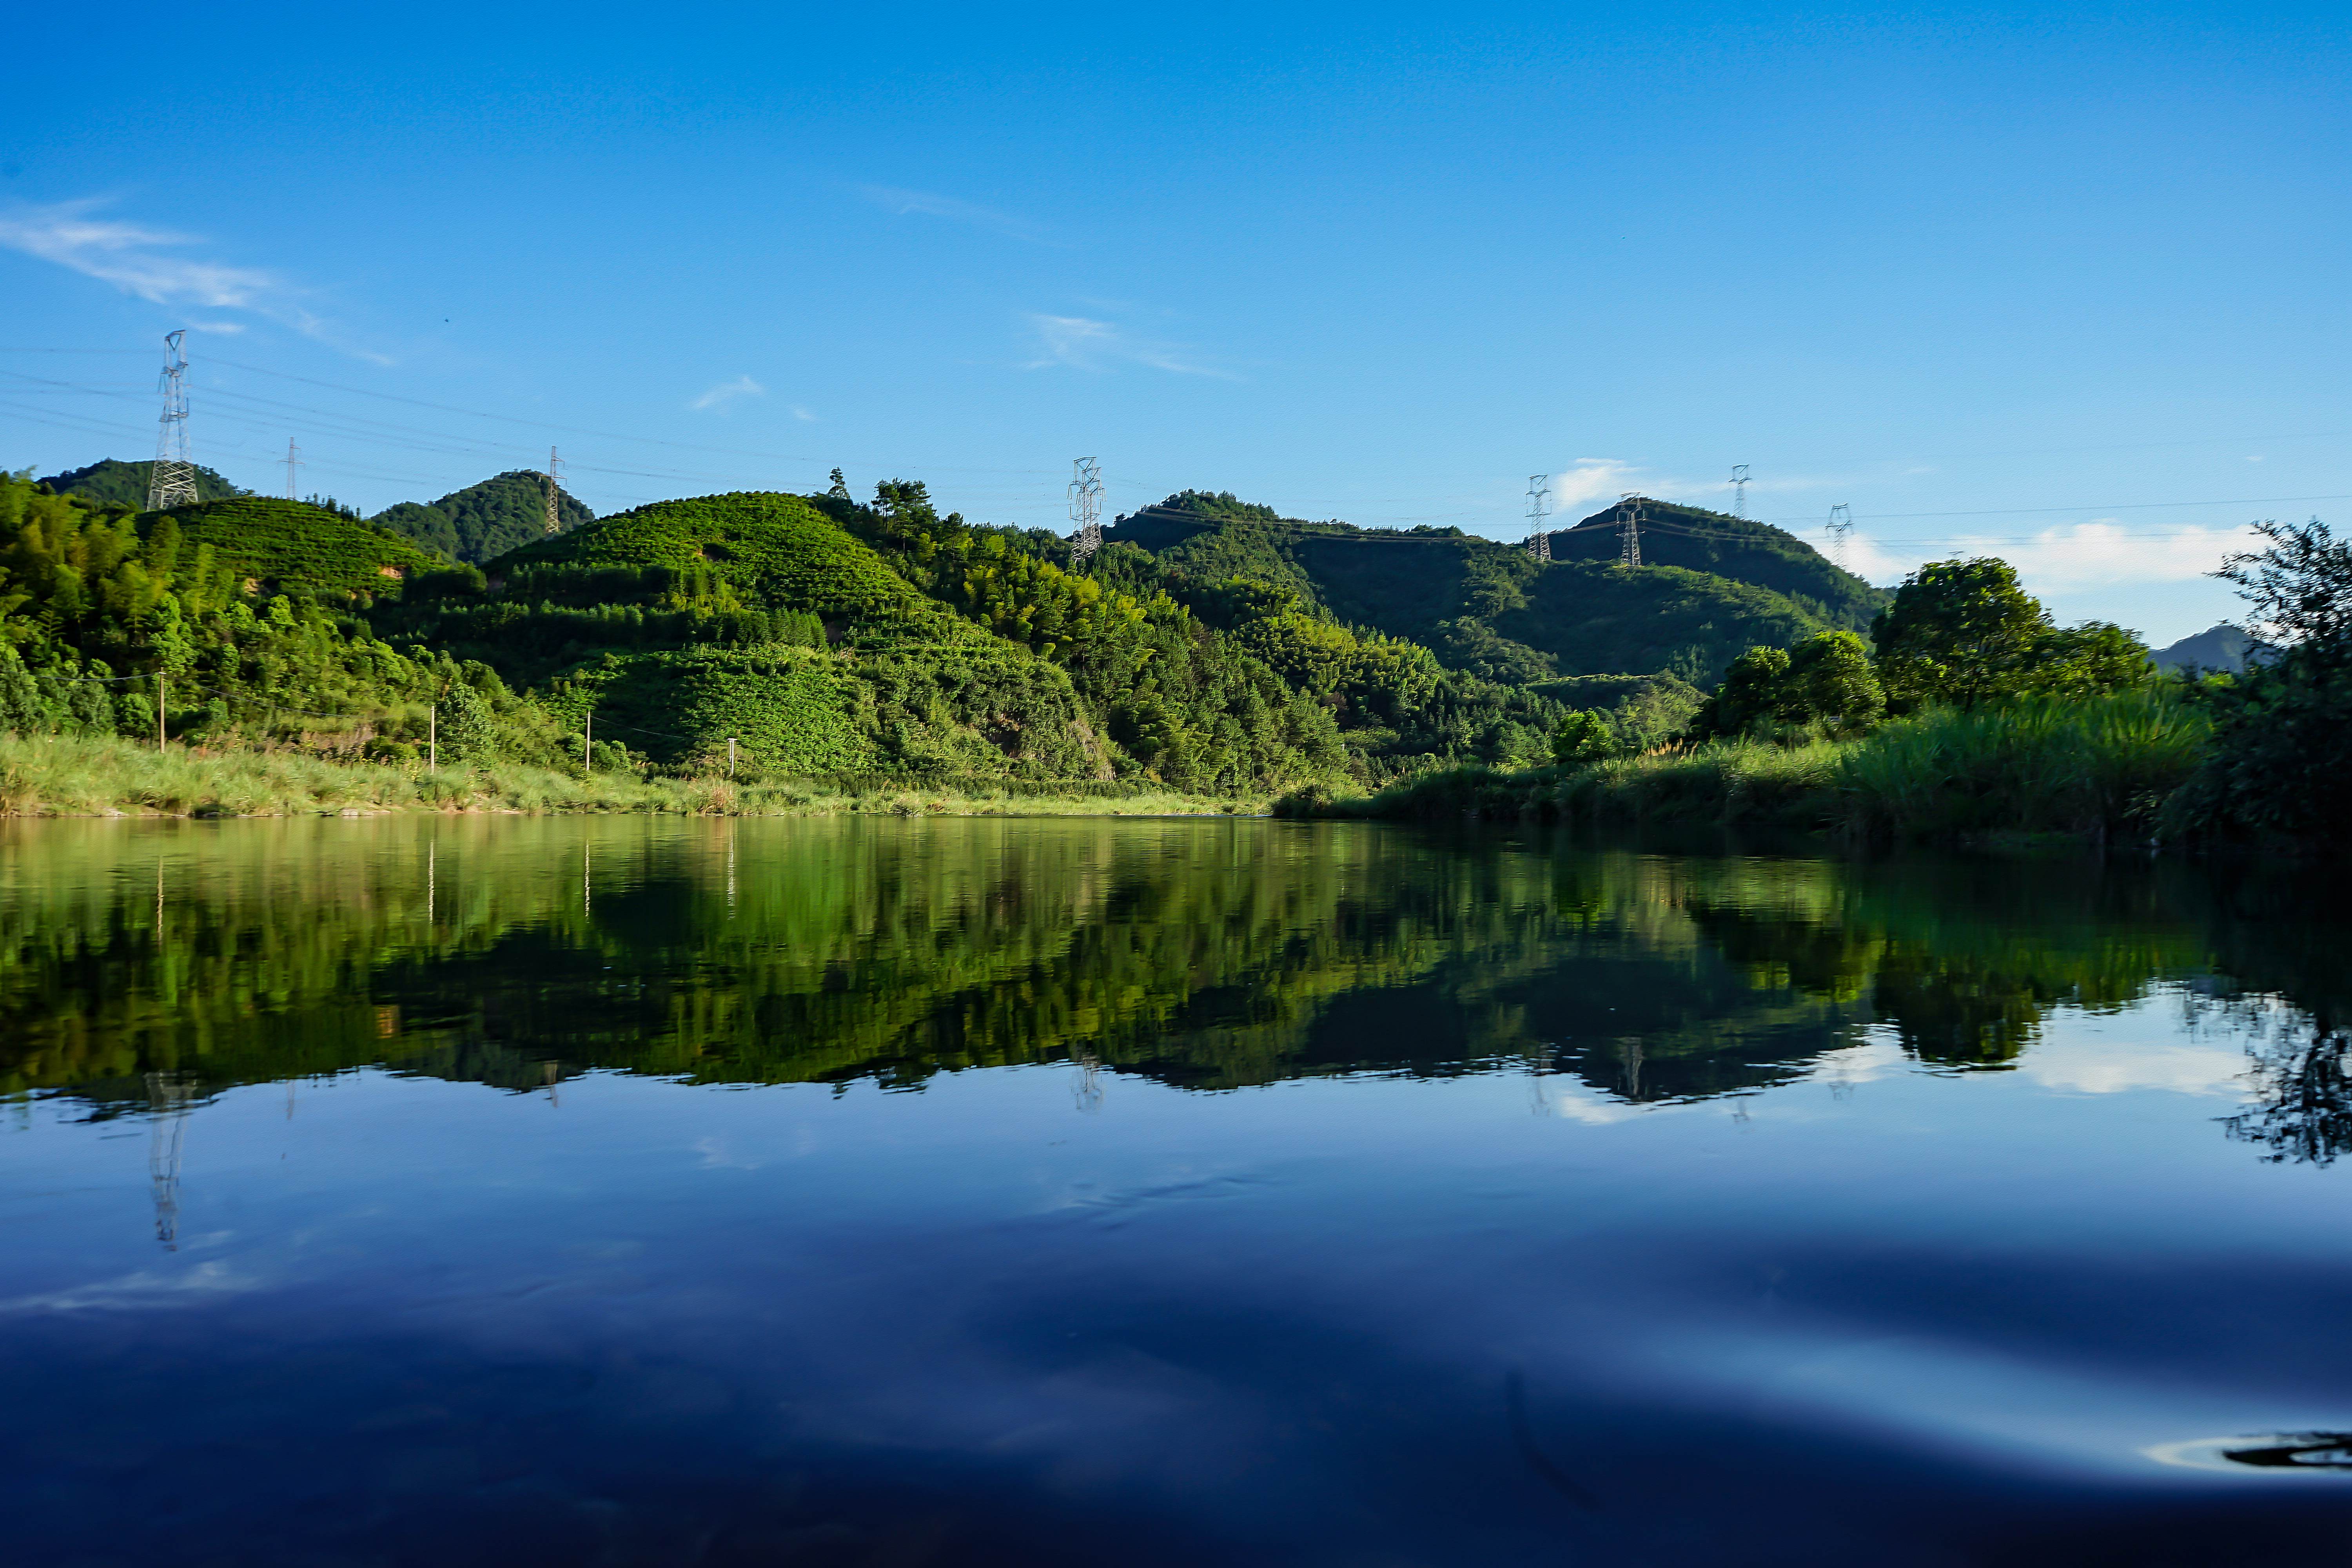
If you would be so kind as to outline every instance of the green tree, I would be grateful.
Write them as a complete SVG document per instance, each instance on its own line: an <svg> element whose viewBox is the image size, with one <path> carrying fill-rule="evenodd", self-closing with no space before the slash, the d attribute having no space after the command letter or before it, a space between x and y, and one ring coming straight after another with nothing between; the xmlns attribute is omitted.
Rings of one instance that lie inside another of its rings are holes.
<svg viewBox="0 0 2352 1568"><path fill-rule="evenodd" d="M1791 650L1780 707L1783 715L1800 722L1818 723L1832 731L1853 732L1866 729L1884 714L1886 697L1862 638L1849 631L1828 631L1808 639Z"/></svg>
<svg viewBox="0 0 2352 1568"><path fill-rule="evenodd" d="M1551 733L1550 745L1552 762L1563 765L1577 765L1603 760L1620 753L1622 748L1607 715L1591 710L1572 710Z"/></svg>
<svg viewBox="0 0 2352 1568"><path fill-rule="evenodd" d="M1969 708L1988 698L2019 691L2050 621L2041 604L2021 587L2013 566L1997 558L1932 563L1904 579L1892 604L1874 619L1872 630L1886 696L1910 707L1940 700Z"/></svg>
<svg viewBox="0 0 2352 1568"><path fill-rule="evenodd" d="M1791 658L1786 650L1769 647L1751 647L1732 661L1716 692L1703 705L1693 722L1693 734L1699 738L1727 738L1754 732L1781 720Z"/></svg>

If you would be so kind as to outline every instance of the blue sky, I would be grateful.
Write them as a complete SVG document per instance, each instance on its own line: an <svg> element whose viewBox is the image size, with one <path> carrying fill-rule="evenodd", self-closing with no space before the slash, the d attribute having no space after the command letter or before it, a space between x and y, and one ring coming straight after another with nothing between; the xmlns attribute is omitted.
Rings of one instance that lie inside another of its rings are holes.
<svg viewBox="0 0 2352 1568"><path fill-rule="evenodd" d="M301 484L373 510L563 453L571 488L602 512L670 495L915 477L974 520L1062 526L1070 458L1099 456L1114 512L1192 485L1361 524L1444 522L1517 539L1530 473L1552 472L1563 515L1583 515L1627 489L1724 506L1730 464L1751 464L1750 511L1816 538L1832 503L1853 507L1855 561L1878 581L1953 551L2007 554L2063 618L2109 617L2169 641L2235 611L2206 572L2252 517L2352 517L2344 27L2339 11L2293 8L1845 14L1721 7L977 9L146 8L20 17L0 157L0 462L41 469L151 452L159 333L189 325L197 458L267 491L290 436L302 447Z"/></svg>

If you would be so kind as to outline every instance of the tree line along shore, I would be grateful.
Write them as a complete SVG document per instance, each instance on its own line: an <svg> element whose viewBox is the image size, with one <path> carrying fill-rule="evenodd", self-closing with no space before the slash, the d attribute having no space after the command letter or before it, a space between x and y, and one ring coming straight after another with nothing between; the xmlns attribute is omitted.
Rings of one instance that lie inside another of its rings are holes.
<svg viewBox="0 0 2352 1568"><path fill-rule="evenodd" d="M2232 563L2273 655L2233 673L2167 672L2120 626L2056 626L2000 561L1937 563L1889 593L1843 573L1794 536L1755 521L1654 502L1663 564L1617 565L1606 514L1550 534L1551 560L1450 529L1371 530L1286 519L1223 493L1186 491L1117 522L1089 558L1055 533L970 524L908 481L804 496L754 492L657 503L604 519L522 473L366 519L338 504L256 498L210 475L198 503L151 513L132 500L143 465L106 464L43 480L0 475L0 812L240 814L329 810L943 811L1257 811L1329 816L1521 816L1750 823L1907 837L2001 831L2333 841L2323 773L2340 659L2343 552L2319 523L2267 531L2267 551Z"/></svg>

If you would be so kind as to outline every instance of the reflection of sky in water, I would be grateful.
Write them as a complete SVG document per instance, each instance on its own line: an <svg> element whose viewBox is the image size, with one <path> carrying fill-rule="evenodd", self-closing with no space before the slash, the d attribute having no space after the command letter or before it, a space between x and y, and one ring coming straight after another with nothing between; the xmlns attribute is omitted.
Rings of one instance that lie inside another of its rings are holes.
<svg viewBox="0 0 2352 1568"><path fill-rule="evenodd" d="M417 1068L208 1087L177 1121L135 1089L18 1100L0 1135L0 1225L8 1237L0 1501L34 1562L196 1554L233 1541L242 1561L1557 1563L2334 1562L2352 1515L2352 1481L2227 1459L2225 1434L2329 1434L2352 1424L2342 1168L2265 1161L2221 1125L2247 1097L2250 1032L2145 972L2128 996L2039 1001L2014 1058L1976 1068L1911 1049L1954 1017L2021 1017L1997 919L1949 944L1959 1008L1914 948L1900 952L1900 1016L1881 1019L1851 917L1798 926L1709 915L1737 973L1678 932L1678 902L1642 893L1602 935L1478 933L1420 964L1297 973L1324 989L1271 1024L1223 992L1093 1068L1058 1060L929 1073L917 1091L855 1064L838 1080L730 1087L452 1052L505 1088ZM625 945L602 954L636 994L675 957ZM692 902L673 891L642 942L679 927ZM405 1007L443 1005L411 978ZM1801 888L1835 913L1837 884ZM152 1165L170 1124L177 1165Z"/></svg>

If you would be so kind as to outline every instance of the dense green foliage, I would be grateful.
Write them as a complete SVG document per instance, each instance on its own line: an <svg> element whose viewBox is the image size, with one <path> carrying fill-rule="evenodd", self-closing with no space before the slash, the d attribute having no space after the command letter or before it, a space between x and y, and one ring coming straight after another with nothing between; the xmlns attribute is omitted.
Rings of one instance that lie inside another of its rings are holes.
<svg viewBox="0 0 2352 1568"><path fill-rule="evenodd" d="M153 467L152 461L128 462L117 459L106 459L36 481L55 492L78 496L97 506L143 510L147 505ZM223 500L248 494L211 468L197 465L194 469L196 495L200 501Z"/></svg>
<svg viewBox="0 0 2352 1568"><path fill-rule="evenodd" d="M215 559L261 587L301 594L353 596L391 591L410 574L431 570L441 563L399 536L306 503L260 497L240 497L175 509L169 513L190 547L210 548Z"/></svg>
<svg viewBox="0 0 2352 1568"><path fill-rule="evenodd" d="M2074 628L2056 628L2046 610L2020 586L2014 568L1995 558L1931 563L1907 577L1871 628L1887 698L1901 709L1945 701L1969 707L1988 699L2037 693L2087 695L2116 690L2147 679L2155 669L2146 647L2119 626L2094 622Z"/></svg>
<svg viewBox="0 0 2352 1568"><path fill-rule="evenodd" d="M2281 837L2340 851L2352 847L2352 542L2339 541L2316 519L2301 525L2258 524L2266 550L2231 557L2221 574L2236 584L2255 607L2255 626L2278 655L2208 686L2216 731L2211 756L2172 808L2172 824L2182 832Z"/></svg>
<svg viewBox="0 0 2352 1568"><path fill-rule="evenodd" d="M1712 681L1744 647L1764 642L1782 647L1832 625L1859 624L1884 596L1837 570L1793 536L1749 523L1732 543L1714 549L1712 567L1691 570L1672 563L1630 570L1597 560L1566 559L1545 566L1523 551L1454 529L1360 530L1343 523L1284 520L1228 496L1187 491L1120 521L1107 535L1104 573L1158 572L1157 583L1185 601L1234 576L1289 587L1339 621L1426 646L1446 668L1519 688L1557 676L1671 672L1692 681ZM1139 554L1123 559L1118 544L1131 544Z"/></svg>
<svg viewBox="0 0 2352 1568"><path fill-rule="evenodd" d="M434 552L467 563L481 563L545 537L546 476L528 470L512 470L440 498L432 503L401 502L377 514L372 521ZM594 519L594 513L567 492L558 489L558 532L570 531Z"/></svg>
<svg viewBox="0 0 2352 1568"><path fill-rule="evenodd" d="M1790 649L1753 647L1733 662L1719 688L1693 719L1692 734L1701 739L1743 736L1852 734L1867 729L1885 713L1885 696L1866 646L1852 632L1828 631L1816 634Z"/></svg>

